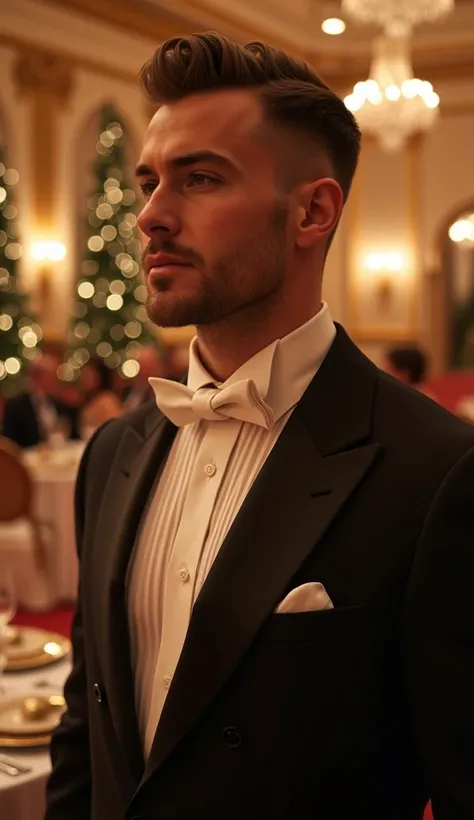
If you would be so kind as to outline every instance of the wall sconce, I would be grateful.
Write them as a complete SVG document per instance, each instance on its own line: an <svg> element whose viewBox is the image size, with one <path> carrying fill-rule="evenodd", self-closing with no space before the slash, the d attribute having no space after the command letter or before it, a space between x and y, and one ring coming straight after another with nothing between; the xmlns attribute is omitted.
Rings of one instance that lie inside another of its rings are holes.
<svg viewBox="0 0 474 820"><path fill-rule="evenodd" d="M38 291L39 310L42 316L46 315L51 295L51 289L53 282L53 278L54 264L62 260L66 255L66 248L64 244L58 241L52 240L39 240L32 243L30 255L33 261L38 263Z"/></svg>
<svg viewBox="0 0 474 820"><path fill-rule="evenodd" d="M470 248L474 247L474 212L458 220L451 225L448 232L450 240L464 248Z"/></svg>
<svg viewBox="0 0 474 820"><path fill-rule="evenodd" d="M383 313L388 313L392 305L395 289L396 282L404 268L404 260L402 254L398 252L378 253L380 252L370 252L365 258L365 262L364 266L367 272L370 272L374 287L374 294L377 305L377 310Z"/></svg>

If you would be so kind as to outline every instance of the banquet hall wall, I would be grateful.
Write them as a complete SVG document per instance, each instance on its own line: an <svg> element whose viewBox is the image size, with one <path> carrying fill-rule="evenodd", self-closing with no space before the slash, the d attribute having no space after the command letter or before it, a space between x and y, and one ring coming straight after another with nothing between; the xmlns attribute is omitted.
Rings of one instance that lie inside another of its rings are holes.
<svg viewBox="0 0 474 820"><path fill-rule="evenodd" d="M39 271L28 255L29 242L41 231L63 242L68 251L64 260L55 266L48 332L51 338L61 341L66 332L79 266L77 238L84 210L84 174L93 155L93 142L85 136L90 133L91 122L103 103L112 102L123 118L130 140L129 155L137 154L151 111L140 91L137 77L140 67L158 45L156 41L71 12L57 5L26 0L3 0L1 15L0 54L0 143L6 147L8 162L21 173L17 192L24 248L22 276L34 295ZM429 135L411 140L401 153L385 154L372 139L365 139L360 166L349 203L328 260L325 281L325 295L336 319L344 323L360 346L377 362L388 342L418 340L430 350L435 371L444 365L441 292L440 238L452 214L474 199L474 78L464 73L435 80L441 99L441 121ZM392 275L388 284L367 268L368 253L400 253L403 269ZM179 342L188 331L168 331L167 340ZM50 140L41 162L41 140ZM37 129L43 99L45 103L44 120Z"/></svg>

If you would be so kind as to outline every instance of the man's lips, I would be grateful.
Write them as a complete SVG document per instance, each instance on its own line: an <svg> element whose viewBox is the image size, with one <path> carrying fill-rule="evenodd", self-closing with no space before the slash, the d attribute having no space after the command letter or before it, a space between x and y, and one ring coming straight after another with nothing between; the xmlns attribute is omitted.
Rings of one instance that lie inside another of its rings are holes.
<svg viewBox="0 0 474 820"><path fill-rule="evenodd" d="M149 255L146 260L146 266L148 271L150 272L154 269L159 269L171 267L186 267L192 264L188 261L179 257L162 253L157 254Z"/></svg>
<svg viewBox="0 0 474 820"><path fill-rule="evenodd" d="M161 254L151 255L146 259L146 266L148 273L148 277L151 282L156 279L171 275L179 268L192 267L192 263L174 256L159 253Z"/></svg>

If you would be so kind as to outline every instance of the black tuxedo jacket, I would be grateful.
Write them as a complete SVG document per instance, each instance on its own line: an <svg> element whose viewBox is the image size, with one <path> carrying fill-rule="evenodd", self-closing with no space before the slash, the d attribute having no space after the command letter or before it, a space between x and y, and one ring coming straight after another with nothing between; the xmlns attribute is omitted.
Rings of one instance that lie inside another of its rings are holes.
<svg viewBox="0 0 474 820"><path fill-rule="evenodd" d="M8 400L6 404L3 423L3 435L13 441L22 448L34 447L44 440L34 401L30 393L25 393ZM57 400L51 400L59 415L67 419L71 427L71 438L78 438L77 421L77 412L72 408Z"/></svg>
<svg viewBox="0 0 474 820"><path fill-rule="evenodd" d="M432 797L436 820L474 820L474 429L376 369L338 327L337 338L318 373L294 411L244 503L214 563L193 610L188 633L148 760L144 763L135 714L125 590L126 571L140 519L176 431L152 403L102 428L88 446L80 471L77 492L77 531L81 565L79 602L73 628L74 667L66 688L68 708L52 742L53 773L49 781L47 820L409 820L422 817L424 804ZM272 614L289 590L309 581L322 581L334 603L334 610L293 614Z"/></svg>

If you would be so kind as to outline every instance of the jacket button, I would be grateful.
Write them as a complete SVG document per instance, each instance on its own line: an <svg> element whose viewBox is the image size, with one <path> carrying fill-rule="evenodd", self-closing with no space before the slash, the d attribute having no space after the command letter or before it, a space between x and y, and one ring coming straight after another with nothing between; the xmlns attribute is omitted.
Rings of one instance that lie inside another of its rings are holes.
<svg viewBox="0 0 474 820"><path fill-rule="evenodd" d="M102 703L103 699L103 696L100 688L98 684L99 683L94 683L93 688L95 698L98 703Z"/></svg>
<svg viewBox="0 0 474 820"><path fill-rule="evenodd" d="M237 728L233 727L226 727L223 732L223 738L226 745L232 748L236 748L240 746L242 742L242 737L241 733Z"/></svg>

